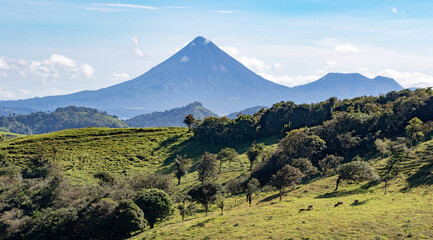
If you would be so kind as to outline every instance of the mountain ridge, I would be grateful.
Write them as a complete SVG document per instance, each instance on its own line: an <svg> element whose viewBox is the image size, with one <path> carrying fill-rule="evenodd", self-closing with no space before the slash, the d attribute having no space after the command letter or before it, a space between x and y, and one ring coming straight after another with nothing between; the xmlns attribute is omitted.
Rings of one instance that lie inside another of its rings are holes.
<svg viewBox="0 0 433 240"><path fill-rule="evenodd" d="M34 109L38 111L52 111L59 107L64 107L73 105L99 109L124 118L128 118L166 109L171 109L197 101L220 115L224 115L254 106L268 106L281 101L293 101L297 103L306 103L317 102L335 96L339 98L347 98L365 95L374 95L404 89L394 81L385 83L379 79L373 81L359 74L355 75L347 74L339 75L329 74L315 82L291 88L266 80L246 67L219 48L214 43L203 37L198 37L172 56L143 74L133 79L108 87L90 91L86 90L71 94L19 100L0 101L0 106L9 107L24 107ZM344 83L335 83L331 86L322 86L323 82L335 77ZM341 78L349 79L345 84ZM380 83L378 88L374 83Z"/></svg>

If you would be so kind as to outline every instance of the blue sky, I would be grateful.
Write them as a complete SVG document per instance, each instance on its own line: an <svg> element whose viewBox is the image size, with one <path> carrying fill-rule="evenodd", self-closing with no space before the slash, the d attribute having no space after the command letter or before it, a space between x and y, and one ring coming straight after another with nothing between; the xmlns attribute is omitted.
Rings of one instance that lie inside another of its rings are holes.
<svg viewBox="0 0 433 240"><path fill-rule="evenodd" d="M88 89L97 89L128 80L140 75L167 58L197 36L204 35L224 50L254 71L267 79L289 86L293 86L313 81L330 72L358 72L370 77L380 75L392 77L405 87L425 87L433 85L433 1L311 0L185 1L178 0L140 1L135 0L103 1L0 0L0 99L16 99L68 93Z"/></svg>

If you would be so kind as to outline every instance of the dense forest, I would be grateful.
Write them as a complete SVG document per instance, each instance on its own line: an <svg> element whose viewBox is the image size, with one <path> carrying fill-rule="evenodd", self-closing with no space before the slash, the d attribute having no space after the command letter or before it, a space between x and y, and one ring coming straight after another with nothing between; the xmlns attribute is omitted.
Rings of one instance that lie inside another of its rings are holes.
<svg viewBox="0 0 433 240"><path fill-rule="evenodd" d="M121 121L115 116L110 116L105 112L100 112L99 110L82 107L69 106L64 108L57 108L53 113L38 112L25 115L11 115L7 117L5 116L0 117L0 127L9 130L10 132L29 135L34 134L38 134L58 131L66 129L89 127L109 127L116 128L129 127L125 123Z"/></svg>
<svg viewBox="0 0 433 240"><path fill-rule="evenodd" d="M207 215L211 207L216 205L223 215L227 196L243 196L250 205L256 192L266 189L275 189L281 202L286 189L296 189L296 185L335 175L335 193L343 182L368 182L364 187L368 188L384 182L386 195L388 182L393 178L401 163L413 156L413 147L429 138L433 130L433 92L430 88L389 93L378 97L362 97L340 100L332 98L320 103L298 105L291 102L278 102L267 110L263 109L253 115L240 115L235 119L210 117L192 122L186 121L195 135L189 140L215 147L204 152L195 162L186 155L179 154L173 159L163 159L163 163L171 166L164 174L146 173L135 175L126 174L115 176L109 172L99 171L93 175L98 181L97 185L76 185L65 177L57 160L59 151L40 144L24 164L8 161L8 150L1 155L0 170L0 229L2 239L120 239L143 231L147 226L156 227L155 223L163 221L177 212L183 219L187 216L202 211ZM220 179L222 167L239 162L239 153L235 150L242 142L250 146L243 153L249 162L247 170L233 178ZM373 156L387 157L385 165L379 169L374 169L368 160ZM268 137L281 137L279 143L272 149L266 147L260 140ZM182 185L184 177L193 172L196 177L192 185ZM423 177L426 184L433 184L433 177ZM176 137L163 142L163 144L174 142ZM313 205L299 212L312 210ZM335 208L344 203L337 202ZM432 174L427 171L422 174Z"/></svg>

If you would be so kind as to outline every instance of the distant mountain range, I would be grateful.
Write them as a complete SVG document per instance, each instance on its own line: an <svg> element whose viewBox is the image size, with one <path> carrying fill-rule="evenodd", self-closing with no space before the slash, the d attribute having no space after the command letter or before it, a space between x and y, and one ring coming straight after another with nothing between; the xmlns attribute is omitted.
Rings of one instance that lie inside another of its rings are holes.
<svg viewBox="0 0 433 240"><path fill-rule="evenodd" d="M157 127L180 126L186 126L183 122L185 118L188 114L192 114L197 119L203 119L206 117L214 116L217 117L218 115L203 107L201 103L195 102L186 106L169 110L162 112L155 112L153 113L140 115L124 121L130 126L133 127Z"/></svg>
<svg viewBox="0 0 433 240"><path fill-rule="evenodd" d="M231 113L226 116L230 119L234 119L238 117L238 115L242 114L245 115L252 115L256 113L262 109L262 108L266 109L269 107L265 106L254 106L256 107L251 107L240 111Z"/></svg>
<svg viewBox="0 0 433 240"><path fill-rule="evenodd" d="M109 87L94 91L86 91L65 95L9 101L0 101L0 106L10 109L19 108L33 109L37 111L52 111L59 107L64 107L72 105L89 107L99 109L125 118L186 105L197 101L220 115L223 115L253 106L269 106L280 101L293 101L297 103L308 103L320 101L335 96L339 98L350 98L363 95L376 95L391 91L404 89L392 79L383 77L378 77L370 79L358 74L349 74L331 73L316 81L305 85L289 88L264 79L247 68L227 54L206 38L198 37L168 59L137 78Z"/></svg>

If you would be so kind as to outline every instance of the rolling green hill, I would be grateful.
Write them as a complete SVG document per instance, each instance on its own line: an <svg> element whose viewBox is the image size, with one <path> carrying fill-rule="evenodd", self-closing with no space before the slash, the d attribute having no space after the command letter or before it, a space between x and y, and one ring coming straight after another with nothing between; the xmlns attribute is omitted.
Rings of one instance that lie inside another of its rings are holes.
<svg viewBox="0 0 433 240"><path fill-rule="evenodd" d="M124 129L94 128L72 129L51 133L29 136L5 141L0 143L0 149L6 153L10 161L24 166L28 163L28 159L42 151L51 157L55 153L56 161L61 164L67 176L79 182L94 181L93 174L100 171L106 171L118 176L125 175L132 175L136 173L149 173L156 172L168 174L172 172L173 161L177 154L184 155L193 159L193 165L197 162L200 156L206 151L216 153L224 146L216 146L199 142L192 139L192 133L187 128L177 127L170 127L166 128L128 128ZM246 156L241 156L240 161L231 166L238 171L227 173L233 178L248 169ZM249 142L235 147L238 152L243 153L248 149ZM268 145L277 143L278 138L270 138L265 140ZM191 182L195 180L196 174L190 174Z"/></svg>
<svg viewBox="0 0 433 240"><path fill-rule="evenodd" d="M176 108L162 112L155 112L147 114L143 114L124 121L130 126L133 127L182 127L186 125L183 122L185 118L188 114L192 114L196 119L203 119L206 117L215 116L213 117L219 116L203 106L200 102L195 102L182 107Z"/></svg>
<svg viewBox="0 0 433 240"><path fill-rule="evenodd" d="M124 128L129 126L117 118L118 117L108 115L106 112L102 112L96 109L81 107L70 106L63 108L59 108L52 112L37 112L26 115L15 115L7 117L0 117L0 127L6 129L11 132L28 135L33 134L38 134L58 131L66 129L89 127L101 127Z"/></svg>

